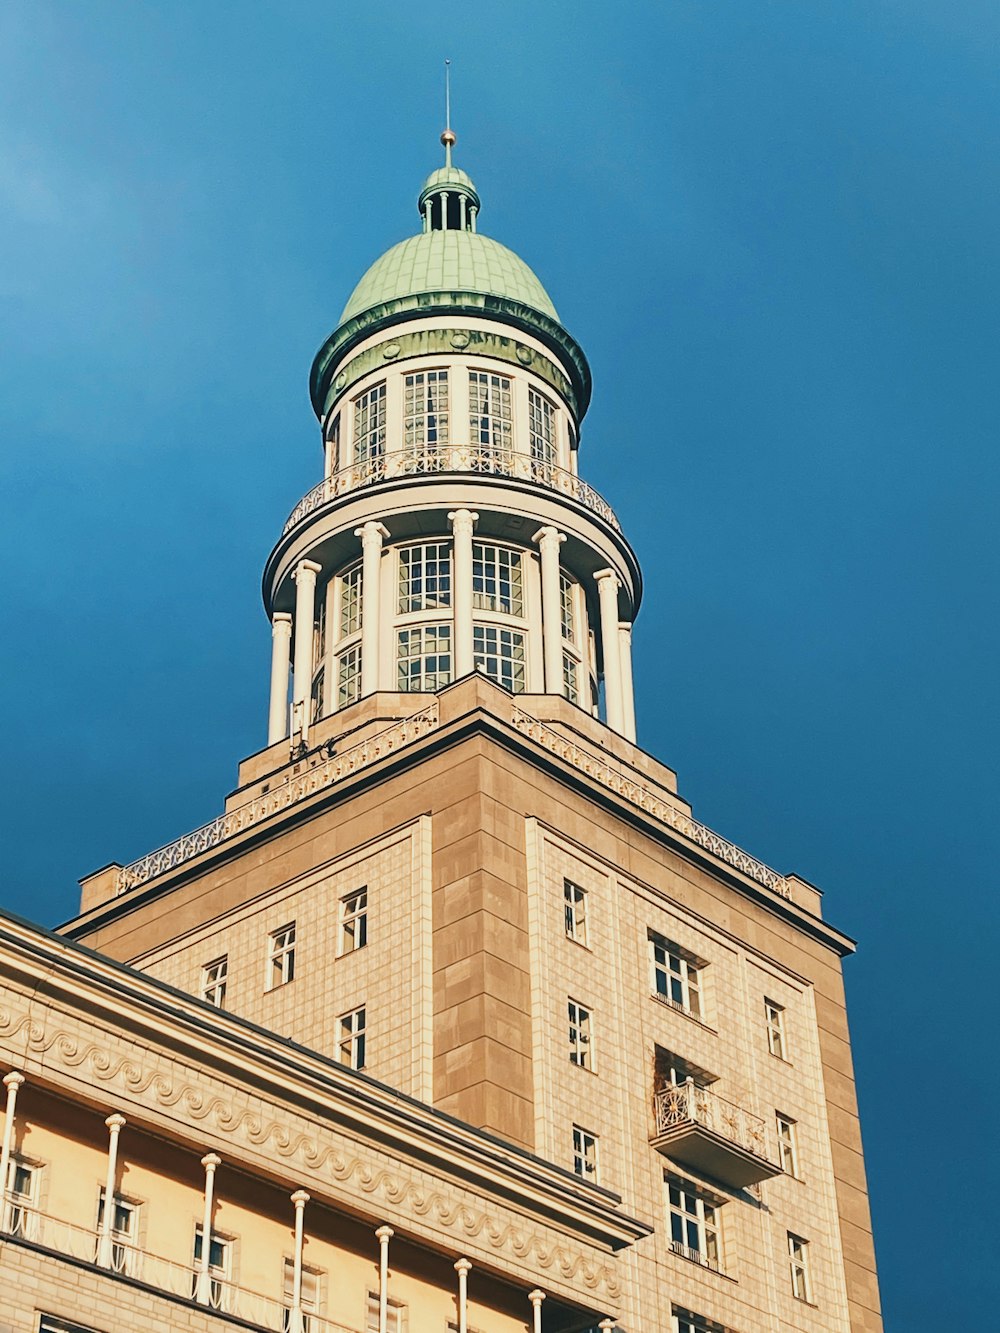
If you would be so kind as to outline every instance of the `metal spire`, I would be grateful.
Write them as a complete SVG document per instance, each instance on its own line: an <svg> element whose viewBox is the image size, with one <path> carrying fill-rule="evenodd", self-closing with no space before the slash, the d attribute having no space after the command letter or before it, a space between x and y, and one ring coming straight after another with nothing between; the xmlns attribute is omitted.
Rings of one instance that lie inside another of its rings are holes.
<svg viewBox="0 0 1000 1333"><path fill-rule="evenodd" d="M451 122L450 107L450 59L445 59L445 84L446 126L441 136L441 142L445 148L445 164L449 169L452 165L452 148L456 142L456 136L450 126Z"/></svg>

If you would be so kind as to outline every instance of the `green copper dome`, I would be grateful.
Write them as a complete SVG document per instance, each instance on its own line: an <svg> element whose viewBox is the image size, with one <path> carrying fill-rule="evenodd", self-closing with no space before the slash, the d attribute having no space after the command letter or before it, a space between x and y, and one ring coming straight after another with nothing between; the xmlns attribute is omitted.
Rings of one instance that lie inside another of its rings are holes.
<svg viewBox="0 0 1000 1333"><path fill-rule="evenodd" d="M537 276L517 255L497 241L478 233L460 230L432 230L406 239L391 248L368 269L354 290L340 317L341 324L375 306L418 294L449 292L471 292L503 297L525 304L558 321L556 309Z"/></svg>

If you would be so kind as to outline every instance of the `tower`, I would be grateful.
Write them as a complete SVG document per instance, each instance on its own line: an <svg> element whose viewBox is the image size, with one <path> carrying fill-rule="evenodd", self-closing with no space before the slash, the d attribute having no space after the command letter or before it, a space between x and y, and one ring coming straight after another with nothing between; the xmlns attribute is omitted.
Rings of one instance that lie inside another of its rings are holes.
<svg viewBox="0 0 1000 1333"><path fill-rule="evenodd" d="M853 943L821 917L821 892L800 877L775 871L695 819L672 771L636 746L630 635L642 592L639 565L610 506L582 479L577 460L590 391L588 362L530 268L479 229L480 194L453 161L450 129L444 162L418 194L420 230L385 253L361 279L313 364L310 386L323 444L324 476L291 513L264 569L263 594L272 632L267 746L245 760L221 816L129 865L111 864L82 881L81 913L55 936L6 920L3 953L13 981L0 1009L0 1050L9 1067L3 1155L5 1262L50 1304L0 1295L0 1318L48 1333L77 1329L68 1292L85 1286L99 1333L101 1301L149 1327L215 1329L220 1319L295 1333L581 1333L585 1330L751 1333L778 1328L866 1333L881 1326L840 967Z"/></svg>

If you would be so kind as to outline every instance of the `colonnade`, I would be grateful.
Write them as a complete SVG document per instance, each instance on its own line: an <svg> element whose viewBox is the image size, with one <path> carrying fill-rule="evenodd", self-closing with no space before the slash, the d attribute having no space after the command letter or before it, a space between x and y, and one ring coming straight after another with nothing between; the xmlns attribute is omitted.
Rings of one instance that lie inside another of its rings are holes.
<svg viewBox="0 0 1000 1333"><path fill-rule="evenodd" d="M318 563L303 558L291 572L296 588L294 618L286 613L275 613L272 621L272 650L268 745L273 745L290 734L302 741L308 740L311 692L316 663L313 659ZM631 625L619 621L618 596L622 583L615 571L606 567L593 575L598 594L607 726L634 742L636 733L631 653ZM381 563L385 540L391 535L383 523L371 520L354 531L362 550L361 696L395 688L393 682L381 678L383 658L393 661L381 643ZM479 514L464 507L447 513L452 532L452 648L455 680L474 672L473 538ZM560 550L567 537L553 526L543 526L531 539L539 547L542 601L541 624L545 693L563 695L563 654ZM288 703L290 671L292 688L290 719Z"/></svg>
<svg viewBox="0 0 1000 1333"><path fill-rule="evenodd" d="M99 1267L114 1270L114 1224L120 1154L120 1137L128 1122L122 1114L114 1112L105 1119L108 1140L103 1207L98 1228L95 1261ZM216 1205L216 1177L223 1158L211 1151L200 1158L204 1174L202 1210L201 1245L194 1273L193 1298L200 1304L213 1306L211 1256L214 1217ZM303 1309L302 1296L303 1255L305 1240L305 1209L312 1196L301 1187L290 1194L294 1215L293 1282L286 1329L291 1333L304 1333L311 1312ZM18 1093L26 1080L22 1073L12 1070L2 1080L6 1095L0 1164L0 1234L6 1225L9 1171ZM388 1333L389 1269L390 1242L395 1234L393 1227L383 1224L373 1232L378 1243L379 1299L379 1333ZM452 1264L457 1277L458 1333L468 1333L469 1275L475 1265L463 1255ZM541 1309L547 1293L536 1287L526 1295L531 1308L533 1333L542 1333ZM612 1333L617 1322L609 1318L597 1324L602 1333Z"/></svg>

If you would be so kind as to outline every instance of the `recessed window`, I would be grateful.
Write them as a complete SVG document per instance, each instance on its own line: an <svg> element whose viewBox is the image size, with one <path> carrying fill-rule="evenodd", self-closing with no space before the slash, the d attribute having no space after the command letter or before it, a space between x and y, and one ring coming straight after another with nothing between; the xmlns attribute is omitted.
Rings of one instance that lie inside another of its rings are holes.
<svg viewBox="0 0 1000 1333"><path fill-rule="evenodd" d="M673 1319L672 1323L673 1333L729 1333L725 1326L715 1321L699 1315L694 1314L675 1305L672 1309Z"/></svg>
<svg viewBox="0 0 1000 1333"><path fill-rule="evenodd" d="M386 387L384 381L369 389L354 399L354 458L356 463L372 462L381 459L385 453L386 433Z"/></svg>
<svg viewBox="0 0 1000 1333"><path fill-rule="evenodd" d="M322 716L324 709L325 669L321 668L316 675L313 682L311 693L311 719L314 723Z"/></svg>
<svg viewBox="0 0 1000 1333"><path fill-rule="evenodd" d="M509 455L512 447L512 398L511 379L487 372L469 371L470 439L479 459L474 458L472 470L488 470L494 462Z"/></svg>
<svg viewBox="0 0 1000 1333"><path fill-rule="evenodd" d="M225 1007L228 977L228 956L224 955L207 964L202 969L202 998L209 1003L220 1009Z"/></svg>
<svg viewBox="0 0 1000 1333"><path fill-rule="evenodd" d="M362 648L357 644L337 654L337 679L338 707L343 707L358 700L361 695Z"/></svg>
<svg viewBox="0 0 1000 1333"><path fill-rule="evenodd" d="M556 409L549 400L533 389L528 389L530 453L533 459L544 464L551 465L556 462L556 438L555 433Z"/></svg>
<svg viewBox="0 0 1000 1333"><path fill-rule="evenodd" d="M473 625L474 661L476 668L512 693L523 692L525 687L525 642L523 633L495 626Z"/></svg>
<svg viewBox="0 0 1000 1333"><path fill-rule="evenodd" d="M579 665L571 655L564 652L562 656L563 695L571 704L579 704Z"/></svg>
<svg viewBox="0 0 1000 1333"><path fill-rule="evenodd" d="M560 616L562 637L572 643L576 642L576 615L574 601L576 583L566 574L560 571Z"/></svg>
<svg viewBox="0 0 1000 1333"><path fill-rule="evenodd" d="M434 692L451 682L452 667L451 646L451 627L447 625L430 625L398 630L396 658L397 670L397 690L408 692Z"/></svg>
<svg viewBox="0 0 1000 1333"><path fill-rule="evenodd" d="M114 1271L131 1275L136 1274L138 1254L137 1248L138 1236L139 1205L115 1193L113 1197L113 1210L110 1235L110 1265ZM99 1195L96 1230L102 1232L106 1199L106 1191L102 1188Z"/></svg>
<svg viewBox="0 0 1000 1333"><path fill-rule="evenodd" d="M341 1016L338 1022L338 1058L341 1063L355 1070L363 1070L366 1063L366 1010L364 1006Z"/></svg>
<svg viewBox="0 0 1000 1333"><path fill-rule="evenodd" d="M598 1183L598 1137L577 1125L573 1125L573 1167L575 1174L591 1183Z"/></svg>
<svg viewBox="0 0 1000 1333"><path fill-rule="evenodd" d="M796 1121L778 1111L776 1115L776 1132L780 1162L783 1170L786 1174L797 1177L799 1173L798 1166L797 1130Z"/></svg>
<svg viewBox="0 0 1000 1333"><path fill-rule="evenodd" d="M404 441L407 451L412 454L447 443L449 435L448 386L448 371L443 369L410 374L404 377Z"/></svg>
<svg viewBox="0 0 1000 1333"><path fill-rule="evenodd" d="M301 1270L299 1307L302 1314L301 1323L293 1324L292 1316L294 1304L295 1268L293 1259L286 1258L283 1262L282 1279L284 1311L282 1325L284 1333L291 1333L294 1327L296 1333L311 1333L318 1325L318 1321L310 1319L309 1315L318 1315L320 1308L320 1286L322 1274L320 1270L302 1265Z"/></svg>
<svg viewBox="0 0 1000 1333"><path fill-rule="evenodd" d="M271 933L269 940L269 989L273 989L293 981L295 974L295 956L296 928L293 922Z"/></svg>
<svg viewBox="0 0 1000 1333"><path fill-rule="evenodd" d="M368 895L367 886L351 892L341 900L340 947L340 954L353 952L365 946L368 940L367 916L368 912Z"/></svg>
<svg viewBox="0 0 1000 1333"><path fill-rule="evenodd" d="M60 1318L42 1313L38 1327L38 1333L98 1333L98 1330L73 1323L68 1322Z"/></svg>
<svg viewBox="0 0 1000 1333"><path fill-rule="evenodd" d="M765 999L765 1016L768 1047L771 1054L782 1059L787 1059L787 1048L784 1017L785 1012L784 1007L769 999Z"/></svg>
<svg viewBox="0 0 1000 1333"><path fill-rule="evenodd" d="M451 605L451 549L449 543L427 543L402 548L399 553L399 580L398 613L405 613L443 608Z"/></svg>
<svg viewBox="0 0 1000 1333"><path fill-rule="evenodd" d="M658 936L650 936L653 991L657 998L700 1019L703 1015L702 992L702 965L691 955L677 945Z"/></svg>
<svg viewBox="0 0 1000 1333"><path fill-rule="evenodd" d="M11 1155L8 1160L5 1202L3 1212L3 1230L10 1235L29 1240L36 1238L38 1227L38 1208L41 1167L15 1155Z"/></svg>
<svg viewBox="0 0 1000 1333"><path fill-rule="evenodd" d="M208 1302L214 1309L227 1310L231 1303L232 1291L231 1287L233 1244L232 1239L221 1236L213 1230L210 1234L208 1261L208 1285L207 1296ZM204 1235L202 1225L197 1225L195 1231L193 1254L193 1294L197 1297L201 1295L201 1271Z"/></svg>
<svg viewBox="0 0 1000 1333"><path fill-rule="evenodd" d="M569 1056L571 1062L581 1067L593 1069L592 1035L592 1016L590 1010L570 998L568 1006Z"/></svg>
<svg viewBox="0 0 1000 1333"><path fill-rule="evenodd" d="M703 1192L691 1182L677 1176L666 1176L672 1252L716 1270L721 1267L721 1251L719 1234L718 1207L715 1198Z"/></svg>
<svg viewBox="0 0 1000 1333"><path fill-rule="evenodd" d="M407 1307L403 1302L387 1297L387 1312L386 1333L407 1333ZM380 1300L378 1291L368 1291L365 1333L379 1333Z"/></svg>
<svg viewBox="0 0 1000 1333"><path fill-rule="evenodd" d="M363 567L360 563L340 575L340 633L342 639L348 637L361 629L362 619L362 587Z"/></svg>
<svg viewBox="0 0 1000 1333"><path fill-rule="evenodd" d="M811 1282L809 1268L809 1242L789 1232L787 1236L790 1271L790 1277L792 1293L795 1298L807 1302L811 1301Z"/></svg>
<svg viewBox="0 0 1000 1333"><path fill-rule="evenodd" d="M342 465L340 444L341 438L341 420L339 412L332 422L328 435L327 455L328 461L328 476L336 473Z"/></svg>
<svg viewBox="0 0 1000 1333"><path fill-rule="evenodd" d="M588 945L587 900L588 892L568 879L564 879L564 909L565 931L567 937L583 945Z"/></svg>
<svg viewBox="0 0 1000 1333"><path fill-rule="evenodd" d="M479 542L473 542L473 603L475 608L519 617L523 616L523 586L521 553L506 548Z"/></svg>

